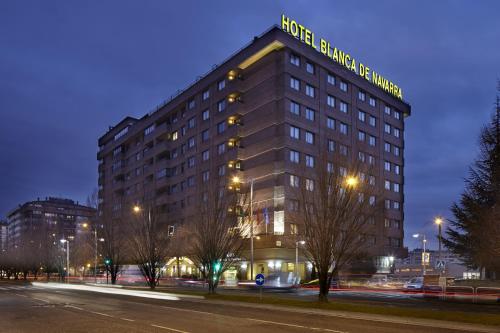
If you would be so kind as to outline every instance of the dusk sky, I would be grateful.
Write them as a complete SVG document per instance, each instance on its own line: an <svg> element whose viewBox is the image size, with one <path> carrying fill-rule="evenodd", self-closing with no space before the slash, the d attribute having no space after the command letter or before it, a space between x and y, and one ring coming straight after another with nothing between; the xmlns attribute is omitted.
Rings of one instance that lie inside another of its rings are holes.
<svg viewBox="0 0 500 333"><path fill-rule="evenodd" d="M437 215L450 217L449 208L462 190L469 165L477 155L478 134L492 113L496 92L496 81L500 76L500 1L467 2L463 1L297 1L224 1L195 2L191 1L16 1L0 2L0 219L20 203L48 196L66 197L83 202L97 185L97 139L126 115L141 117L178 90L183 88L274 24L279 24L281 12L312 29L318 37L323 37L400 85L405 98L412 105L412 116L406 119L405 180L405 246L412 248L419 244L410 235L423 230L430 239L437 231L431 220Z"/></svg>

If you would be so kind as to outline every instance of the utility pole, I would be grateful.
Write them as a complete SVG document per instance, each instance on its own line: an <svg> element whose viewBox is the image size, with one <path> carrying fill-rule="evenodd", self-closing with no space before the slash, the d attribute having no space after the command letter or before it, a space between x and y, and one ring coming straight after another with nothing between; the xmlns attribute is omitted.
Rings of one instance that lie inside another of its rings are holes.
<svg viewBox="0 0 500 333"><path fill-rule="evenodd" d="M254 179L251 179L250 194L250 219L251 229L250 233L251 261L250 267L251 279L252 281L254 278L254 232L253 211L253 195Z"/></svg>

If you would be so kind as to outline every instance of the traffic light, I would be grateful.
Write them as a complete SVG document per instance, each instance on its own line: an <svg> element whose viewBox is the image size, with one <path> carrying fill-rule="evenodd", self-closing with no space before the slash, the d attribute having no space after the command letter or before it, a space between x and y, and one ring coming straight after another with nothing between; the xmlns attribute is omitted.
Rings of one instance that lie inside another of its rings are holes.
<svg viewBox="0 0 500 333"><path fill-rule="evenodd" d="M112 261L110 258L105 258L104 262L106 266L107 266L111 265Z"/></svg>
<svg viewBox="0 0 500 333"><path fill-rule="evenodd" d="M221 264L220 262L216 262L215 264L214 262L214 271L217 272L221 269Z"/></svg>

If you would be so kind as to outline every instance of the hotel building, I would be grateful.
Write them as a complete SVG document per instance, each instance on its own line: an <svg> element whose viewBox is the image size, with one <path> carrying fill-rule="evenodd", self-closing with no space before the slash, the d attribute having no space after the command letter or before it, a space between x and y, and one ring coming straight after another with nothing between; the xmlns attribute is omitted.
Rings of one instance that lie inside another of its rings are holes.
<svg viewBox="0 0 500 333"><path fill-rule="evenodd" d="M389 271L394 257L406 256L403 246L404 160L404 120L410 113L410 106L276 27L272 27L211 71L153 111L140 118L126 117L106 132L98 141L99 202L101 211L107 210L116 218L128 213L135 203L153 200L169 217L170 224L183 224L193 212L195 199L202 184L212 177L221 177L229 182L234 175L247 182L254 180L255 272L294 272L296 243L288 240L300 237L301 227L286 218L299 205L286 194L292 192L297 168L310 164L324 154L337 154L372 165L374 185L380 187L381 199L385 204L384 212L367 227L366 249L376 261L379 271ZM307 273L308 266L301 254L299 269L302 275Z"/></svg>

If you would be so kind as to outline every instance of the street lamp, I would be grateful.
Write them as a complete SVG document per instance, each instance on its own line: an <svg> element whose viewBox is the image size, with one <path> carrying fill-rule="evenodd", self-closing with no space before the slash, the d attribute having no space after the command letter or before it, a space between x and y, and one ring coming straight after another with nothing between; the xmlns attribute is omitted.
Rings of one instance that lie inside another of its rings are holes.
<svg viewBox="0 0 500 333"><path fill-rule="evenodd" d="M65 239L61 239L60 241L62 244L66 244L66 283L69 283L69 240Z"/></svg>
<svg viewBox="0 0 500 333"><path fill-rule="evenodd" d="M252 281L254 278L254 273L253 275L254 269L254 232L253 211L253 197L254 179L250 179L250 258L250 273ZM235 176L231 179L233 184L239 185L242 181L238 176Z"/></svg>
<svg viewBox="0 0 500 333"><path fill-rule="evenodd" d="M299 280L298 275L298 256L299 244L302 245L304 245L306 242L303 240L299 241L296 241L295 261L295 278L298 285Z"/></svg>
<svg viewBox="0 0 500 333"><path fill-rule="evenodd" d="M98 252L98 239L100 242L104 242L104 238L98 238L97 231L97 225L94 225L94 230L92 231L94 235L94 283L97 284L97 277L96 272L97 272ZM89 225L88 223L84 223L83 226L85 228L89 227Z"/></svg>
<svg viewBox="0 0 500 333"><path fill-rule="evenodd" d="M358 178L354 176L348 176L345 181L348 186L351 187L356 187L358 183Z"/></svg>
<svg viewBox="0 0 500 333"><path fill-rule="evenodd" d="M442 227L443 219L439 216L434 219L435 224L439 225L438 226L438 245L439 243L438 251L438 255L439 261L440 263L442 259L441 255L442 257Z"/></svg>
<svg viewBox="0 0 500 333"><path fill-rule="evenodd" d="M426 273L426 251L426 244L427 240L425 234L418 234L418 233L413 235L414 238L422 238L423 247L422 258L422 274L425 275Z"/></svg>

